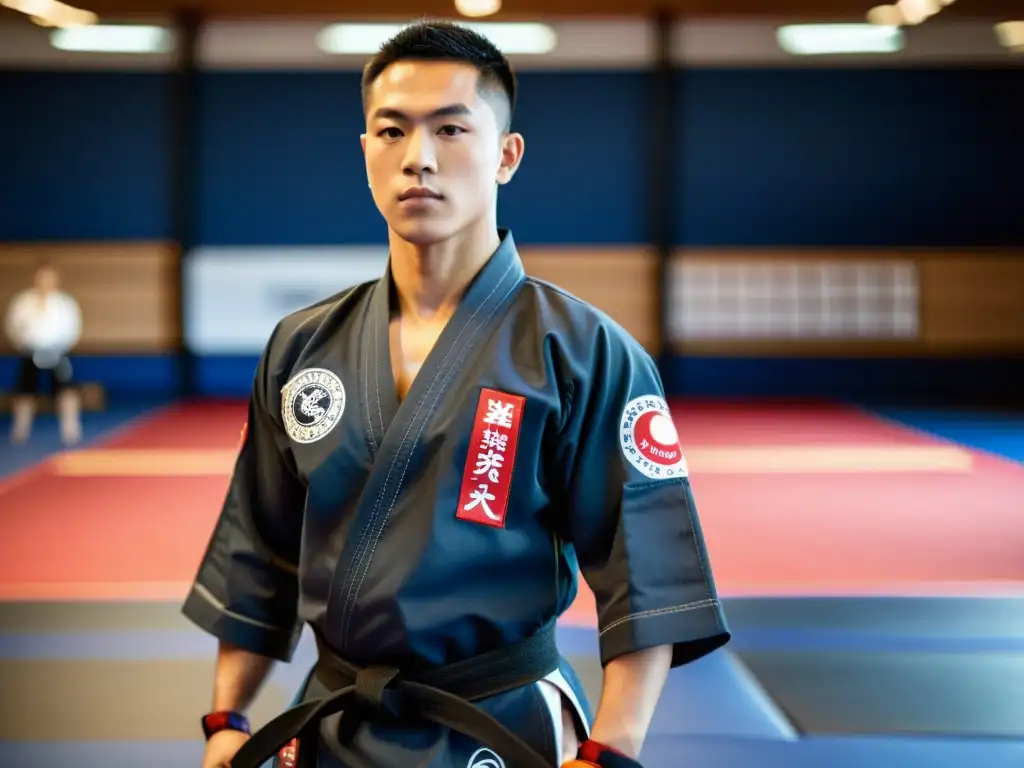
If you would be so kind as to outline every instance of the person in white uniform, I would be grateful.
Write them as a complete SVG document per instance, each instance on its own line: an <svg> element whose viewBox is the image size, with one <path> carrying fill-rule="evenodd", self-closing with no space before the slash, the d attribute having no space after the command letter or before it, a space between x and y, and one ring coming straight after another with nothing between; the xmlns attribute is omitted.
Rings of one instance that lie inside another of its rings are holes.
<svg viewBox="0 0 1024 768"><path fill-rule="evenodd" d="M82 322L80 307L73 297L60 289L59 273L52 265L43 265L35 273L34 286L16 295L9 306L6 321L6 334L21 358L12 406L13 418L11 441L16 444L25 442L30 437L38 395L43 393L43 379L47 377L51 380L60 426L62 442L67 445L77 443L81 438L80 398L72 383L72 366L68 356L81 338Z"/></svg>

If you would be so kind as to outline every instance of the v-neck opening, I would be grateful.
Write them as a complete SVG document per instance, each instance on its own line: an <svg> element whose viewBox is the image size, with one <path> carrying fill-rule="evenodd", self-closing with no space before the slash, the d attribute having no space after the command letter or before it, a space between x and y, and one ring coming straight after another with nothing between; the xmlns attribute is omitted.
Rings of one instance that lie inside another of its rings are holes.
<svg viewBox="0 0 1024 768"><path fill-rule="evenodd" d="M400 399L393 364L390 327L397 298L389 259L384 275L375 286L370 305L368 331L362 335L363 343L370 346L363 358L375 369L367 378L375 382L370 392L365 393L369 398L367 412L375 447L379 447L391 426L404 410L416 409L416 403L433 388L436 377L450 361L459 357L460 337L466 328L493 299L496 291L512 277L517 282L525 277L511 234L503 230L501 244L469 284L453 314L448 320L413 379L405 396Z"/></svg>

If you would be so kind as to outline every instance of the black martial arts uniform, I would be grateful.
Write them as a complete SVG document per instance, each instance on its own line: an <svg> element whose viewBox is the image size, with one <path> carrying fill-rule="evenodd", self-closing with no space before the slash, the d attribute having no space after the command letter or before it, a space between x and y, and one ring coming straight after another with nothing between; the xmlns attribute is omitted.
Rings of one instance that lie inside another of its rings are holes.
<svg viewBox="0 0 1024 768"><path fill-rule="evenodd" d="M389 350L389 324L396 302L390 274L287 317L276 328L258 365L244 438L227 499L183 612L214 636L266 657L289 660L304 622L314 628L322 658L302 697L311 701L354 682L354 668L374 667L346 697L345 712L310 724L299 757L316 747L319 766L418 768L523 765L522 753L494 735L497 720L533 750L533 765L558 765L551 720L535 681L544 676L560 685L585 722L589 717L582 687L553 646L552 624L575 598L578 569L596 594L602 662L636 650L672 644L677 666L722 646L730 637L715 588L682 455L655 364L635 340L600 311L550 285L526 277L510 233L502 231L502 245L475 279L402 401L396 395ZM394 671L477 703L429 702L407 686L404 705L380 691ZM443 683L429 671L531 639L533 646ZM275 735L291 735L293 722Z"/></svg>

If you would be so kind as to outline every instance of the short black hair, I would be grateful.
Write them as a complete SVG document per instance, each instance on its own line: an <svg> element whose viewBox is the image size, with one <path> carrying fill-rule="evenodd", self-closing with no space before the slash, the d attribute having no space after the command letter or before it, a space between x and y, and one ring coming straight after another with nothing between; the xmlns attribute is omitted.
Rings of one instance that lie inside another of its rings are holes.
<svg viewBox="0 0 1024 768"><path fill-rule="evenodd" d="M513 68L503 53L487 38L467 27L445 21L423 21L404 28L385 43L364 67L361 86L364 111L367 106L369 89L386 68L392 64L405 60L462 62L472 65L479 73L479 88L500 92L507 101L508 113L505 128L510 127L516 104L517 81Z"/></svg>

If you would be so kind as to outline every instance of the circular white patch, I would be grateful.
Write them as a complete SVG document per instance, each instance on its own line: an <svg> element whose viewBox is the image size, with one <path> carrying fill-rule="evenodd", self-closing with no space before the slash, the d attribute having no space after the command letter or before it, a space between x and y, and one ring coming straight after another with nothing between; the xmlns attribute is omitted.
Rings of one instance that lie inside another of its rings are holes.
<svg viewBox="0 0 1024 768"><path fill-rule="evenodd" d="M505 763L496 753L487 748L481 748L472 754L467 764L467 768L505 768Z"/></svg>
<svg viewBox="0 0 1024 768"><path fill-rule="evenodd" d="M680 445L679 438L666 401L659 396L651 395L637 398L629 402L624 409L620 423L620 443L626 459L644 476L654 479L662 479L688 476L688 467Z"/></svg>
<svg viewBox="0 0 1024 768"><path fill-rule="evenodd" d="M294 441L300 443L312 443L324 437L338 424L344 411L346 399L344 387L339 377L327 369L313 368L302 371L286 384L282 391L282 416L287 434Z"/></svg>

